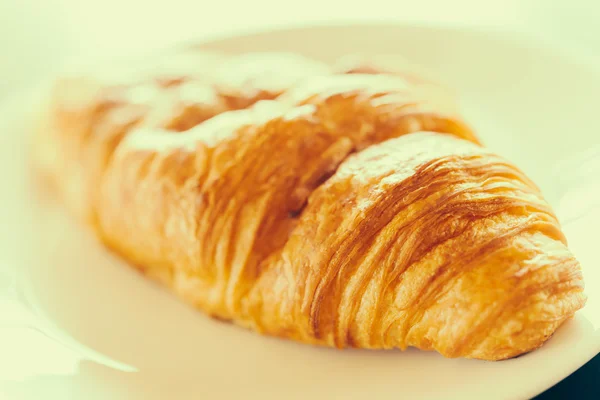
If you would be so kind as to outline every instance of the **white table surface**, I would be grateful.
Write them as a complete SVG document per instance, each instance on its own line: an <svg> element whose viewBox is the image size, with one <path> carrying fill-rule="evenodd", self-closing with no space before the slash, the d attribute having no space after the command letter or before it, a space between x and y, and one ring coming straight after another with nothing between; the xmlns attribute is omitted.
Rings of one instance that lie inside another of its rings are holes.
<svg viewBox="0 0 600 400"><path fill-rule="evenodd" d="M600 3L596 0L580 0L560 1L560 7L547 0L505 0L492 2L477 0L423 0L419 1L379 0L351 3L347 1L305 0L301 2L289 2L273 0L255 0L247 1L219 0L211 2L180 0L159 1L137 0L0 0L0 101L13 91L48 73L69 58L90 55L119 54L165 46L180 40L201 39L258 29L290 26L308 23L340 23L346 21L406 21L414 23L449 24L490 27L531 32L565 49L592 59L600 58ZM35 376L69 374L75 370L80 359L77 353L47 338L35 330L26 327L30 315L16 302L0 294L0 382L20 380ZM7 277L0 274L0 293L6 287ZM0 383L0 399L4 388Z"/></svg>

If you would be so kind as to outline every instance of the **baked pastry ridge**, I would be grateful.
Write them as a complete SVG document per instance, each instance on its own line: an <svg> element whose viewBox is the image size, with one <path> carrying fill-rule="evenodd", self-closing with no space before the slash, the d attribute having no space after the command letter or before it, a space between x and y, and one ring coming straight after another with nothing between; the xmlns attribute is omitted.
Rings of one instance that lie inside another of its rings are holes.
<svg viewBox="0 0 600 400"><path fill-rule="evenodd" d="M512 164L486 149L460 116L449 92L431 81L404 78L402 73L378 73L373 67L344 70L289 54L222 56L195 53L183 58L183 66L151 68L148 77L135 74L127 79L68 78L57 83L33 144L36 168L51 179L70 209L91 226L103 243L153 279L157 279L187 301L208 314L268 334L319 345L378 349L416 347L448 356L497 360L513 357L541 346L555 330L585 304L580 266L567 247L557 219L533 182Z"/></svg>

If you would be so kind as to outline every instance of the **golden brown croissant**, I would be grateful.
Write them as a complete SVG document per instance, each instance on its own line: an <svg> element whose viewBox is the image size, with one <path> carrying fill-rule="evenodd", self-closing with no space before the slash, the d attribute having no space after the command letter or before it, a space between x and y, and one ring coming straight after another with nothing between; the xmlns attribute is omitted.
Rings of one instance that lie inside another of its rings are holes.
<svg viewBox="0 0 600 400"><path fill-rule="evenodd" d="M161 281L188 302L211 315L263 333L315 344L339 347L434 349L445 356L497 360L513 357L539 347L585 303L580 266L568 249L554 214L534 184L513 165L484 148L457 113L450 95L441 87L422 79L408 78L401 73L381 73L372 66L345 68L323 64L292 55L209 55L198 51L185 54L182 65L149 64L146 73L106 80L74 77L58 83L35 141L35 159L40 170L49 175L70 208L88 222L105 244L146 274Z"/></svg>

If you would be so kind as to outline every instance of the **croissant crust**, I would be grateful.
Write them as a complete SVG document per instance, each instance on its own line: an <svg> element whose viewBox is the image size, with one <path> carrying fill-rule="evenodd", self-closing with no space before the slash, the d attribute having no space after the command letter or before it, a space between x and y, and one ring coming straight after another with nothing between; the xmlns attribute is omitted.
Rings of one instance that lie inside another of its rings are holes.
<svg viewBox="0 0 600 400"><path fill-rule="evenodd" d="M317 345L379 349L415 347L438 352L445 356L498 360L513 357L538 348L585 303L580 265L568 249L556 217L536 186L515 166L484 147L458 113L451 93L435 83L401 71L385 71L373 65L325 64L290 54L248 54L233 56L195 50L147 61L115 74L73 76L57 81L34 137L33 157L37 171L50 180L71 211L88 224L107 247L205 313L263 333Z"/></svg>

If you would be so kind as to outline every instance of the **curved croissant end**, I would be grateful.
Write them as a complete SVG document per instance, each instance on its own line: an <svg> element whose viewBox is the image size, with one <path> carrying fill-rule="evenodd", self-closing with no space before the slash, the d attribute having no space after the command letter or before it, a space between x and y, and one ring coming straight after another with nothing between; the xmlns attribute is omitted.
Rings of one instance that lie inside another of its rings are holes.
<svg viewBox="0 0 600 400"><path fill-rule="evenodd" d="M577 262L569 251L556 219L534 185L515 167L484 149L464 141L432 133L419 133L384 142L347 159L330 179L313 193L274 270L262 276L254 295L261 297L277 288L270 298L282 298L276 315L291 315L286 335L309 341L313 340L340 347L388 348L414 346L425 350L433 349L448 357L464 357L494 360L512 357L537 348L568 318L584 304L582 275ZM272 329L279 329L280 320L262 322Z"/></svg>

